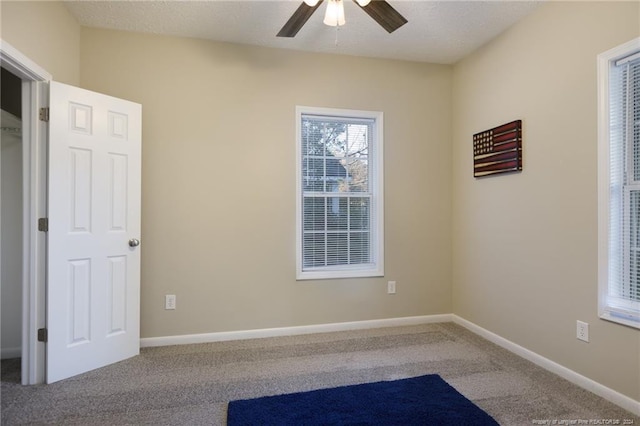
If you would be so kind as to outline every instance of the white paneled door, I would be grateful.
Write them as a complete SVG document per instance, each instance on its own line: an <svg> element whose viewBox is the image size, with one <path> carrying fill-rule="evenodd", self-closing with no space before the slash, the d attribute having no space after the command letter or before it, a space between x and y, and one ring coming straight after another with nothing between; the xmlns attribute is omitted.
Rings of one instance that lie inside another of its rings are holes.
<svg viewBox="0 0 640 426"><path fill-rule="evenodd" d="M47 323L46 382L50 383L125 359L139 354L140 237L141 225L141 105L56 82L50 82L50 97L48 172Z"/></svg>

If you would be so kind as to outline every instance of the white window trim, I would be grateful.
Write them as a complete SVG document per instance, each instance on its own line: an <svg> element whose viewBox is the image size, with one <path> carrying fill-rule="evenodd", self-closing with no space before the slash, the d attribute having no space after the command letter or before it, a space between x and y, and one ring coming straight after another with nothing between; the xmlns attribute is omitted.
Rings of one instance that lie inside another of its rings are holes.
<svg viewBox="0 0 640 426"><path fill-rule="evenodd" d="M376 277L384 276L384 174L383 112L357 110L296 106L296 221L296 279L301 280ZM337 266L329 270L316 270L304 271L302 257L303 251L302 242L303 238L302 225L303 202L302 183L302 158L301 123L303 115L315 115L375 119L374 133L374 146L373 146L375 170L370 182L373 193L371 211L372 224L371 231L373 267L351 266Z"/></svg>
<svg viewBox="0 0 640 426"><path fill-rule="evenodd" d="M600 54L597 59L598 85L598 315L603 319L636 328L640 328L640 321L636 320L638 313L625 313L624 306L611 307L616 304L609 295L609 249L608 245L609 237L609 187L610 183L609 162L610 127L609 94L610 66L620 59L640 51L640 37Z"/></svg>

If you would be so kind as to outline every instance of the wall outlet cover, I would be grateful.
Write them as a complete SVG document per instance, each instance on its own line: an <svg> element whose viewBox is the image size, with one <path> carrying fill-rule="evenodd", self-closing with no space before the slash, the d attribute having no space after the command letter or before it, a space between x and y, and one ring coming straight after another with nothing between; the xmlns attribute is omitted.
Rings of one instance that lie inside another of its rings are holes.
<svg viewBox="0 0 640 426"><path fill-rule="evenodd" d="M387 290L388 294L395 294L396 292L396 282L394 281L389 281L388 284Z"/></svg>
<svg viewBox="0 0 640 426"><path fill-rule="evenodd" d="M577 320L576 333L577 340L578 339L587 342L589 342L589 324L585 322Z"/></svg>
<svg viewBox="0 0 640 426"><path fill-rule="evenodd" d="M165 310L175 310L176 308L176 295L165 295Z"/></svg>

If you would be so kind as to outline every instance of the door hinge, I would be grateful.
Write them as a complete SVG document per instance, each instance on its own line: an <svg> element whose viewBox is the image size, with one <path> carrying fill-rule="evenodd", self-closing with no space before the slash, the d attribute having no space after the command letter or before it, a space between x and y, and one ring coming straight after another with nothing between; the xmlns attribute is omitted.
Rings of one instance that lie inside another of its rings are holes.
<svg viewBox="0 0 640 426"><path fill-rule="evenodd" d="M39 117L40 121L49 122L50 110L50 108L48 107L44 107L39 109Z"/></svg>
<svg viewBox="0 0 640 426"><path fill-rule="evenodd" d="M48 340L48 332L46 328L41 328L37 330L37 340L40 342L45 342L45 344Z"/></svg>
<svg viewBox="0 0 640 426"><path fill-rule="evenodd" d="M42 232L48 232L49 229L48 224L48 218L39 218L38 221L38 230Z"/></svg>

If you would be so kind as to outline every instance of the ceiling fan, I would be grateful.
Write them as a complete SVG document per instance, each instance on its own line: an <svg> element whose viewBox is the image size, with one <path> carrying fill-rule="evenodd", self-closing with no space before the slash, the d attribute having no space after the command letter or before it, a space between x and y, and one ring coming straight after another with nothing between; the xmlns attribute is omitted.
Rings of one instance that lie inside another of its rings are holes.
<svg viewBox="0 0 640 426"><path fill-rule="evenodd" d="M352 0L390 34L408 21L385 0ZM294 37L312 15L320 6L324 0L304 0L291 17L277 34L278 37ZM344 15L344 9L343 0L328 0L327 9L324 20L324 24L332 26L339 26L345 24Z"/></svg>

